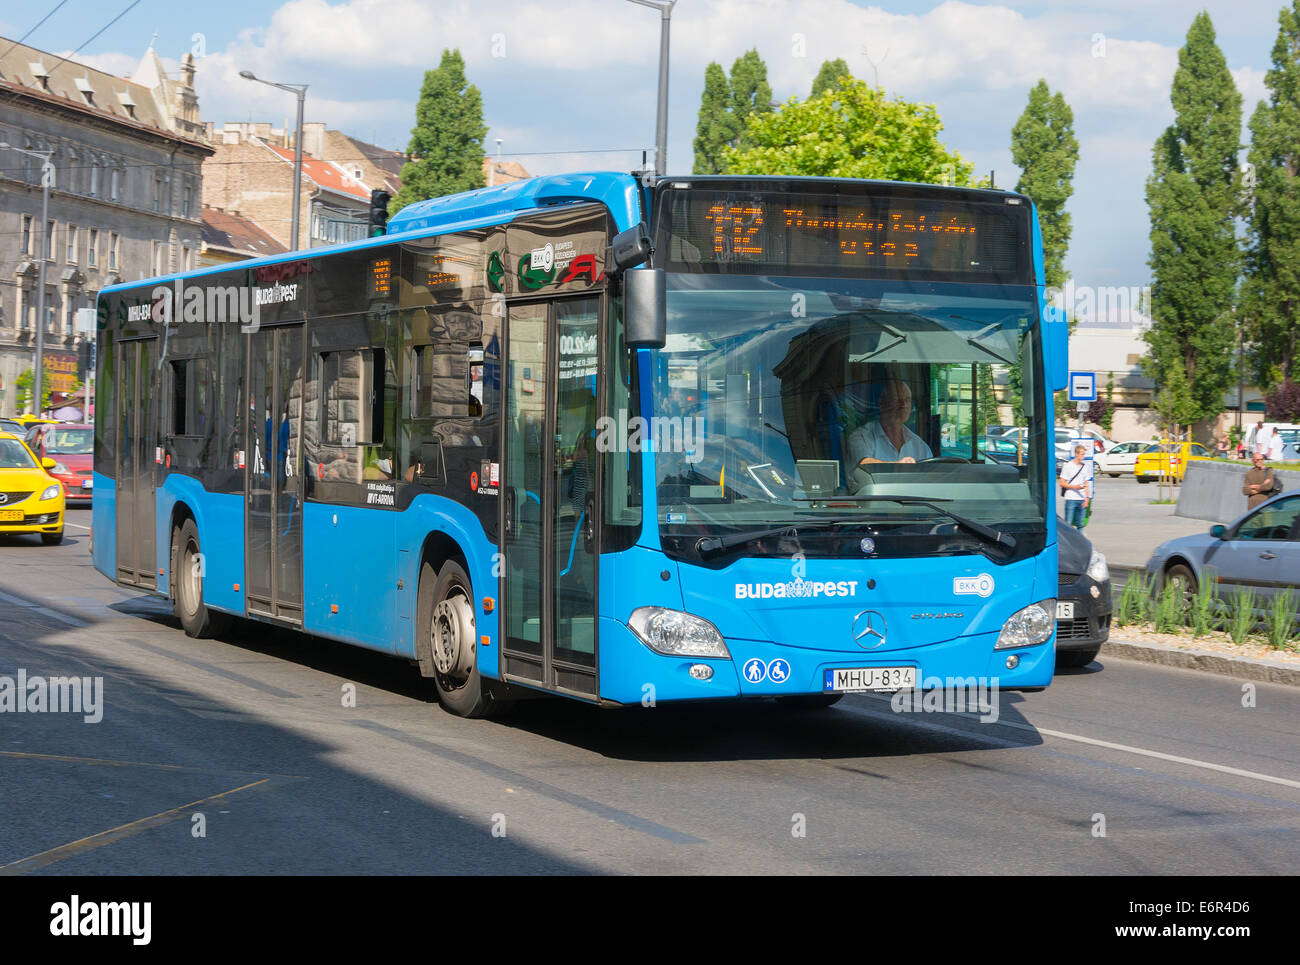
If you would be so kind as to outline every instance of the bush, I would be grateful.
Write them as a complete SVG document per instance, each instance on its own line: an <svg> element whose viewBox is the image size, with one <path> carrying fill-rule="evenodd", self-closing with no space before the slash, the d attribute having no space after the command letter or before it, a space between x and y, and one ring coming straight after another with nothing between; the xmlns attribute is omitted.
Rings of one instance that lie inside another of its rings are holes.
<svg viewBox="0 0 1300 965"><path fill-rule="evenodd" d="M1234 595L1232 602L1232 609L1229 616L1227 630L1234 644L1241 645L1254 628L1256 621L1254 610L1255 595L1252 588L1241 588Z"/></svg>
<svg viewBox="0 0 1300 965"><path fill-rule="evenodd" d="M1287 380L1265 393L1265 416L1268 421L1289 422L1300 421L1300 384L1293 381Z"/></svg>
<svg viewBox="0 0 1300 965"><path fill-rule="evenodd" d="M1283 649L1295 633L1297 626L1295 614L1295 598L1291 589L1287 588L1274 596L1271 607L1266 616L1265 628L1270 646L1275 649Z"/></svg>
<svg viewBox="0 0 1300 965"><path fill-rule="evenodd" d="M1193 639L1202 636L1211 630L1216 622L1218 606L1217 584L1208 570L1203 576L1191 601L1189 613Z"/></svg>
<svg viewBox="0 0 1300 965"><path fill-rule="evenodd" d="M1150 583L1144 573L1130 573L1126 580L1117 605L1114 609L1114 620L1118 626L1129 626L1148 622L1148 603L1150 596Z"/></svg>
<svg viewBox="0 0 1300 965"><path fill-rule="evenodd" d="M1186 602L1183 587L1179 584L1167 581L1161 590L1155 604L1152 619L1154 631L1162 633L1174 633L1185 624Z"/></svg>

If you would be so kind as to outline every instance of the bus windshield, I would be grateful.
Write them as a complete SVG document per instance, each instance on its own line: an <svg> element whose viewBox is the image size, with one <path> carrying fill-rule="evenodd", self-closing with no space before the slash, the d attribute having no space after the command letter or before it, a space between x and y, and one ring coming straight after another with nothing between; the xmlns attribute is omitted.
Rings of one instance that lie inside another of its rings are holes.
<svg viewBox="0 0 1300 965"><path fill-rule="evenodd" d="M700 559L700 540L784 526L794 526L805 554L861 558L868 541L877 555L911 556L982 552L1002 561L1042 549L1049 489L1036 291L1031 287L759 276L676 274L668 278L668 337L653 363L653 422L660 536L667 551L683 558ZM988 544L945 515L952 512L1013 535L1016 548ZM1028 433L1010 445L986 438L986 426L1004 422L1028 426ZM760 539L743 545L748 555L788 553ZM889 497L931 500L930 506Z"/></svg>

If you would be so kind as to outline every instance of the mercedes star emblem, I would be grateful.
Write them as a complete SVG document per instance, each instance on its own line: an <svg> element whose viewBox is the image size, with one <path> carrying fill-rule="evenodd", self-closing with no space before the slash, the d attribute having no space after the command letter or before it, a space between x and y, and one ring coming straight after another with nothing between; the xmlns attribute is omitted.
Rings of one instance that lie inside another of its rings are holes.
<svg viewBox="0 0 1300 965"><path fill-rule="evenodd" d="M854 618L852 630L854 642L865 649L875 649L884 643L887 630L887 623L884 617L878 610L865 610L858 613Z"/></svg>

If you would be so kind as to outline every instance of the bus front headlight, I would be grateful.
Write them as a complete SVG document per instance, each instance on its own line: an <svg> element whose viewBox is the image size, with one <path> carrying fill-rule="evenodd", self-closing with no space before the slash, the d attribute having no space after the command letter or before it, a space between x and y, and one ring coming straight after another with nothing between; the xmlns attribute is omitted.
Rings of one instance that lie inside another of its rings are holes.
<svg viewBox="0 0 1300 965"><path fill-rule="evenodd" d="M1054 598L1035 603L1016 612L1005 622L994 649L1002 649L1038 645L1049 639L1055 627L1055 616L1056 602Z"/></svg>
<svg viewBox="0 0 1300 965"><path fill-rule="evenodd" d="M631 614L628 625L644 644L657 653L670 656L730 658L729 651L719 631L708 621L688 613L660 607L640 607Z"/></svg>

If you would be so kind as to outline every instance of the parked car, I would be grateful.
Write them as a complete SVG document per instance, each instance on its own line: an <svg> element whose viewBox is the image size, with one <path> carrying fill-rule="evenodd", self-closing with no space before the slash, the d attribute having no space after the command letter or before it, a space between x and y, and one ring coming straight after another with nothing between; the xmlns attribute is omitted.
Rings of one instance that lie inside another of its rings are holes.
<svg viewBox="0 0 1300 965"><path fill-rule="evenodd" d="M1058 517L1058 578L1056 664L1060 667L1084 667L1095 659L1103 643L1108 639L1112 612L1112 590L1105 556L1080 532Z"/></svg>
<svg viewBox="0 0 1300 965"><path fill-rule="evenodd" d="M26 432L26 427L22 424L15 420L6 418L0 418L0 432L6 432L21 437Z"/></svg>
<svg viewBox="0 0 1300 965"><path fill-rule="evenodd" d="M29 428L25 442L39 458L54 458L55 464L48 472L64 484L67 502L88 504L92 501L94 427L88 424L61 423L52 425L38 423Z"/></svg>
<svg viewBox="0 0 1300 965"><path fill-rule="evenodd" d="M63 486L45 471L54 461L46 460L44 468L21 438L11 433L0 432L0 534L38 534L45 545L56 545L63 540L65 506Z"/></svg>
<svg viewBox="0 0 1300 965"><path fill-rule="evenodd" d="M1097 454L1095 458L1097 472L1106 474L1114 478L1126 473L1132 474L1139 454L1152 446L1157 444L1155 440L1138 440L1118 443L1105 452Z"/></svg>
<svg viewBox="0 0 1300 965"><path fill-rule="evenodd" d="M1300 492L1282 492L1227 525L1215 525L1207 532L1166 541L1156 548L1147 564L1148 573L1154 574L1161 586L1169 583L1180 584L1189 596L1211 573L1218 585L1221 598L1229 599L1240 589L1253 589L1257 609L1267 609L1278 594L1290 588L1298 614L1300 610L1300 529Z"/></svg>
<svg viewBox="0 0 1300 965"><path fill-rule="evenodd" d="M1215 456L1205 447L1195 442L1171 442L1169 443L1155 443L1149 446L1138 455L1134 467L1134 474L1139 483L1149 483L1158 479L1163 475L1173 479L1175 483L1180 483L1190 462L1196 460L1212 460Z"/></svg>

